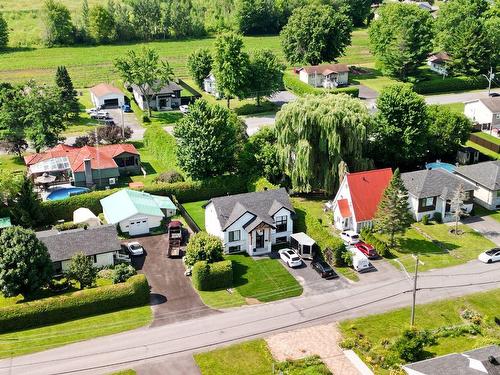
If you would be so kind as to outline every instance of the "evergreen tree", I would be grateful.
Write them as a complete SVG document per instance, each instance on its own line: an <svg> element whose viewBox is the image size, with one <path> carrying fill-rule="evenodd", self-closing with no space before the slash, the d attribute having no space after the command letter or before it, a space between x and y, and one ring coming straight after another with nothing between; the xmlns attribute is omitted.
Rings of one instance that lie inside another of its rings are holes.
<svg viewBox="0 0 500 375"><path fill-rule="evenodd" d="M409 211L408 204L408 193L401 178L399 169L396 169L387 188L385 190L379 204L374 218L375 228L380 231L389 235L390 239L390 246L393 247L395 245L394 238L397 233L404 234L406 229L410 227L413 220Z"/></svg>
<svg viewBox="0 0 500 375"><path fill-rule="evenodd" d="M30 178L25 176L17 194L9 205L11 208L11 213L15 222L20 225L27 228L34 227L39 223L41 218L40 211L40 201L34 190L34 185Z"/></svg>
<svg viewBox="0 0 500 375"><path fill-rule="evenodd" d="M77 97L77 92L74 88L71 78L65 66L58 66L56 73L56 79L55 77L56 85L60 88L61 94L61 101L66 109L66 118L78 118L79 114L79 103Z"/></svg>
<svg viewBox="0 0 500 375"><path fill-rule="evenodd" d="M9 36L8 24L7 23L2 14L1 12L0 15L0 50L6 48L8 44Z"/></svg>

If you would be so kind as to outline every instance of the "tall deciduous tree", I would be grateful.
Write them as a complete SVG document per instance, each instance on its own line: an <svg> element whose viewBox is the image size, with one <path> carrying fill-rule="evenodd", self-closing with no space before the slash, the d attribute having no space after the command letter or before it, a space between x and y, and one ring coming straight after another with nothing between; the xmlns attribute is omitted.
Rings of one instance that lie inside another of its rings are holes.
<svg viewBox="0 0 500 375"><path fill-rule="evenodd" d="M450 201L450 211L454 220L454 234L458 236L458 224L461 218L467 214L464 208L464 203L467 199L467 196L465 192L463 184L460 184L454 192L451 200Z"/></svg>
<svg viewBox="0 0 500 375"><path fill-rule="evenodd" d="M384 73L405 80L410 75L414 75L418 73L418 69L425 60L432 49L433 24L432 17L429 12L413 4L392 3L381 7L379 13L379 18L371 23L369 31L371 49L382 66Z"/></svg>
<svg viewBox="0 0 500 375"><path fill-rule="evenodd" d="M159 35L162 29L162 25L161 24L162 20L160 16L161 14L161 4L159 0L134 0L130 2L132 10L133 21L133 25L138 35L144 40L150 40Z"/></svg>
<svg viewBox="0 0 500 375"><path fill-rule="evenodd" d="M91 38L97 43L108 43L114 41L116 37L115 23L113 14L109 12L107 8L101 5L95 5L90 8L89 17L89 33Z"/></svg>
<svg viewBox="0 0 500 375"><path fill-rule="evenodd" d="M155 50L144 46L138 54L133 50L129 50L125 57L116 59L114 64L123 81L129 84L136 84L143 98L148 111L148 115L151 116L151 112L150 103L155 92L158 92L161 88L169 83L173 78L173 72L167 61L160 60L159 53Z"/></svg>
<svg viewBox="0 0 500 375"><path fill-rule="evenodd" d="M60 90L61 94L61 101L66 108L66 118L78 118L80 109L79 108L79 103L77 97L77 93L74 87L70 76L65 66L60 66L57 68L55 81Z"/></svg>
<svg viewBox="0 0 500 375"><path fill-rule="evenodd" d="M306 96L284 106L277 115L275 129L277 137L277 146L282 168L291 179L293 186L297 191L306 192L316 189L322 189L332 194L339 184L341 176L347 167L352 170L366 169L370 164L363 154L363 150L366 139L366 129L370 122L370 117L366 108L360 101L344 94L335 95L331 94L323 96Z"/></svg>
<svg viewBox="0 0 500 375"><path fill-rule="evenodd" d="M411 84L398 83L384 88L377 99L377 113L370 131L371 149L371 156L381 164L391 166L408 166L421 159L425 153L427 142L426 138L427 132L427 112L424 98L413 91Z"/></svg>
<svg viewBox="0 0 500 375"><path fill-rule="evenodd" d="M16 153L20 158L22 154L27 148L27 143L25 139L25 131L24 116L26 111L22 96L22 88L9 85L5 85L0 90L0 147L10 153Z"/></svg>
<svg viewBox="0 0 500 375"><path fill-rule="evenodd" d="M408 194L400 175L399 169L396 169L387 188L385 190L381 199L374 218L375 228L380 231L389 235L391 248L395 245L395 235L399 233L404 234L406 229L410 227L412 220L412 218L408 208Z"/></svg>
<svg viewBox="0 0 500 375"><path fill-rule="evenodd" d="M346 13L343 7L337 10L331 6L314 4L295 9L280 34L282 47L286 59L291 63L306 63L315 65L325 61L334 61L344 54L346 47L350 45L351 39L351 34L353 26L350 18Z"/></svg>
<svg viewBox="0 0 500 375"><path fill-rule="evenodd" d="M44 244L38 239L33 231L14 226L9 228L4 229L0 235L0 290L3 295L7 297L12 297L21 294L25 299L45 285L50 281L53 269L48 251Z"/></svg>
<svg viewBox="0 0 500 375"><path fill-rule="evenodd" d="M372 2L371 0L344 0L349 7L349 14L353 22L354 26L359 27L363 26L369 15L370 15Z"/></svg>
<svg viewBox="0 0 500 375"><path fill-rule="evenodd" d="M279 22L278 15L274 0L236 0L236 12L235 17L238 30L245 35L268 34L275 33L278 29Z"/></svg>
<svg viewBox="0 0 500 375"><path fill-rule="evenodd" d="M195 51L189 55L187 63L190 73L197 85L201 88L203 88L203 82L205 78L209 75L212 69L212 65L213 61L212 56L209 50L205 48L202 48Z"/></svg>
<svg viewBox="0 0 500 375"><path fill-rule="evenodd" d="M42 12L45 29L45 41L48 46L72 44L74 40L74 27L71 20L71 15L67 7L63 4L54 0L45 0Z"/></svg>
<svg viewBox="0 0 500 375"><path fill-rule="evenodd" d="M9 38L9 33L7 21L4 18L2 13L0 13L0 50L6 48L8 44Z"/></svg>
<svg viewBox="0 0 500 375"><path fill-rule="evenodd" d="M240 148L244 132L241 122L233 112L219 105L210 105L204 100L198 100L190 108L189 113L180 120L174 129L174 134L177 140L177 154L180 167L194 179L201 179L221 175L234 169L236 162L236 155Z"/></svg>
<svg viewBox="0 0 500 375"><path fill-rule="evenodd" d="M82 252L78 252L71 258L71 262L69 268L67 272L68 277L80 283L80 290L89 287L95 284L97 276L97 270L94 266L90 257L88 257Z"/></svg>
<svg viewBox="0 0 500 375"><path fill-rule="evenodd" d="M276 56L271 50L266 49L264 50L258 50L251 56L250 69L252 77L249 81L249 91L250 96L255 96L257 101L257 105L260 106L261 97L265 96L269 96L279 91L283 85L283 73L285 66L278 60Z"/></svg>
<svg viewBox="0 0 500 375"><path fill-rule="evenodd" d="M244 97L248 88L249 60L248 54L243 51L243 41L241 37L234 33L227 33L217 37L215 44L215 48L213 68L214 74L216 79L217 91L223 95L226 99L228 108L230 107L230 101L232 97Z"/></svg>

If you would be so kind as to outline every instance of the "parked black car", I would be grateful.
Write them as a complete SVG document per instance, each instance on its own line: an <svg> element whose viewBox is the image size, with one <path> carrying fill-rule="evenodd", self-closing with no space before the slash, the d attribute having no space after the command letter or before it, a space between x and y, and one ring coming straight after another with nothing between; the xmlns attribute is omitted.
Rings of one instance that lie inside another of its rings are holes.
<svg viewBox="0 0 500 375"><path fill-rule="evenodd" d="M338 276L336 273L325 261L319 259L312 262L311 265L314 270L320 274L322 278L329 279L337 278Z"/></svg>

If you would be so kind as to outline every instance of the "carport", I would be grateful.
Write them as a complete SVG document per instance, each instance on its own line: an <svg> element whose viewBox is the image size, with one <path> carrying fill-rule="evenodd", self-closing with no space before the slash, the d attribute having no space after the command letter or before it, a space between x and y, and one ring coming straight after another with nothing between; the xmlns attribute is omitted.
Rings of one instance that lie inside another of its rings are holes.
<svg viewBox="0 0 500 375"><path fill-rule="evenodd" d="M314 245L317 243L313 239L303 232L298 232L300 233L295 233L291 235L291 247L303 258L309 259L313 259L314 255Z"/></svg>

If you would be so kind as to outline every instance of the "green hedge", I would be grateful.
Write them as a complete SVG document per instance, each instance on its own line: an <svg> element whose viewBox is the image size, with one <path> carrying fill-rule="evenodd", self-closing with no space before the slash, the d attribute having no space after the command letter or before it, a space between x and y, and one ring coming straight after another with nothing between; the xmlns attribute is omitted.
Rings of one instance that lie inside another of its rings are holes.
<svg viewBox="0 0 500 375"><path fill-rule="evenodd" d="M192 278L194 286L199 290L206 291L232 287L233 277L232 260L226 260L209 264L205 261L200 261L195 264L192 271Z"/></svg>
<svg viewBox="0 0 500 375"><path fill-rule="evenodd" d="M347 87L335 89L328 89L316 88L306 83L301 81L293 73L285 72L283 79L285 88L291 91L300 96L308 94L317 95L321 95L327 93L334 93L332 94L344 93L350 95L354 97L358 97L359 93L359 88L355 87Z"/></svg>
<svg viewBox="0 0 500 375"><path fill-rule="evenodd" d="M175 157L177 147L175 139L172 135L168 133L160 126L154 125L147 128L144 134L144 144L150 153L157 159L161 161L167 161L176 160L176 155Z"/></svg>
<svg viewBox="0 0 500 375"><path fill-rule="evenodd" d="M414 91L420 94L424 94L446 92L461 91L478 89L482 89L488 87L488 81L483 77L461 77L450 77L443 79L435 79L427 81L423 81L415 84L413 86Z"/></svg>
<svg viewBox="0 0 500 375"><path fill-rule="evenodd" d="M371 230L367 228L363 228L361 232L361 236L363 240L367 243L368 243L374 247L379 254L380 255L384 257L389 257L392 255L389 248L388 244L374 236L373 232Z"/></svg>
<svg viewBox="0 0 500 375"><path fill-rule="evenodd" d="M0 309L0 333L54 324L95 315L148 304L150 291L146 277L142 275L135 275L123 283L79 291L71 294L54 297L8 306Z"/></svg>
<svg viewBox="0 0 500 375"><path fill-rule="evenodd" d="M207 200L214 197L247 192L247 181L245 177L231 175L227 175L203 181L194 181L184 182L155 184L146 186L143 191L156 195L169 196L175 195L178 200L181 203L203 200ZM72 220L73 216L73 211L81 207L89 208L93 213L97 215L102 212L102 208L100 204L100 200L120 189L111 189L109 190L97 191L70 197L64 200L46 201L41 203L41 209L45 224L52 224L62 219L67 220Z"/></svg>

